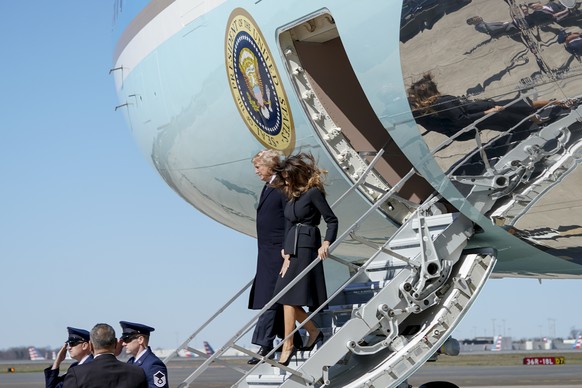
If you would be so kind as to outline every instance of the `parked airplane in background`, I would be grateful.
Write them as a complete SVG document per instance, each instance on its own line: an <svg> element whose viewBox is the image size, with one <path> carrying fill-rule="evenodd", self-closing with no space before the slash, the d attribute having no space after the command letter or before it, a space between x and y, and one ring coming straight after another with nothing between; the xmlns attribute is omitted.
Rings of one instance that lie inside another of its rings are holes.
<svg viewBox="0 0 582 388"><path fill-rule="evenodd" d="M493 346L492 347L491 351L501 351L502 349L502 337L503 336L499 335L496 340Z"/></svg>
<svg viewBox="0 0 582 388"><path fill-rule="evenodd" d="M250 160L260 149L271 148L290 155L302 150L315 154L321 167L329 171L326 192L340 221L340 235L331 248L333 255L325 264L329 308L313 312L326 337L326 342L299 362L285 367L266 357L235 384L239 387L273 385L288 387L322 385L351 387L400 385L442 346L472 305L489 277L582 278L582 167L582 65L568 46L567 33L578 13L576 1L551 2L563 16L540 18L537 7L514 0L443 0L439 1L383 0L285 0L163 0L115 1L116 42L112 71L122 111L137 142L153 167L176 193L206 215L244 234L255 236L255 211L262 184L254 175ZM256 321L256 316L184 381L185 387L229 349L248 352L240 343ZM193 334L180 347L186 350Z"/></svg>
<svg viewBox="0 0 582 388"><path fill-rule="evenodd" d="M184 349L180 349L177 354L179 356L177 357L186 358L190 358L197 357L197 354L191 351ZM169 356L167 354L163 356L165 357Z"/></svg>
<svg viewBox="0 0 582 388"><path fill-rule="evenodd" d="M206 355L211 356L215 353L213 347L212 349L211 345L206 341L203 342L204 348Z"/></svg>
<svg viewBox="0 0 582 388"><path fill-rule="evenodd" d="M34 361L45 360L47 358L40 355L35 347L29 347L28 349L30 360Z"/></svg>
<svg viewBox="0 0 582 388"><path fill-rule="evenodd" d="M207 341L203 341L203 349L183 348L166 352L162 355L158 356L170 359L173 358L174 354L177 354L178 357L185 358L189 358L198 357L207 358L213 356L215 352L212 346ZM236 351L232 349L228 351L223 355L230 357L240 357L243 353Z"/></svg>
<svg viewBox="0 0 582 388"><path fill-rule="evenodd" d="M156 355L161 358L165 358L176 355L181 358L192 358L202 356L205 354L209 357L213 355L214 351L210 344L206 340L203 343L203 349L186 349L182 348L178 349L155 349L153 350Z"/></svg>

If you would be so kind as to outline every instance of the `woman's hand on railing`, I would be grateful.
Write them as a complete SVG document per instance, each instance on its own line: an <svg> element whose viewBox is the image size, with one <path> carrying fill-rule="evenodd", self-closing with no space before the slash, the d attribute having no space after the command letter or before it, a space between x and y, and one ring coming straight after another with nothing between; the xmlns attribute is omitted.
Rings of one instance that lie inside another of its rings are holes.
<svg viewBox="0 0 582 388"><path fill-rule="evenodd" d="M325 260L328 256L328 254L330 243L329 241L325 241L321 244L323 245L318 249L318 256L321 260Z"/></svg>

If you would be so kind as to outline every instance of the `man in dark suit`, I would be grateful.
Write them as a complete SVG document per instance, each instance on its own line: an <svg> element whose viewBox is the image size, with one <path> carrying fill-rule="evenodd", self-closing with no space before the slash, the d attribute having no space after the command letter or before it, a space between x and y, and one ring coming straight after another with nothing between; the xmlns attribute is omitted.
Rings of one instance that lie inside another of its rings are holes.
<svg viewBox="0 0 582 388"><path fill-rule="evenodd" d="M68 339L58 353L56 358L53 363L52 367L46 368L44 371L46 388L61 388L66 375L59 376L60 365L66 357L67 350L69 351L70 357L76 361L70 365L69 369L92 361L93 357L91 353L89 342L90 338L90 334L87 330L71 327L67 327L68 335Z"/></svg>
<svg viewBox="0 0 582 388"><path fill-rule="evenodd" d="M104 324L98 324L91 330L90 337L90 342L94 356L94 360L90 363L77 366L69 370L65 378L63 388L147 388L148 386L144 370L134 365L127 364L118 360L115 356L117 341L114 330L110 325Z"/></svg>
<svg viewBox="0 0 582 388"><path fill-rule="evenodd" d="M168 388L168 374L166 366L152 351L148 344L149 344L150 333L156 330L152 327L137 323L124 321L120 321L122 331L121 340L127 354L131 355L128 363L141 367L144 371L150 388Z"/></svg>
<svg viewBox="0 0 582 388"><path fill-rule="evenodd" d="M281 256L285 229L285 220L283 212L287 202L286 198L281 191L268 186L275 177L274 169L283 157L283 152L272 150L263 150L253 157L252 162L254 166L256 175L265 183L258 201L256 223L258 251L256 274L251 288L248 307L255 310L263 308L272 298L276 281L282 266L283 260ZM280 305L276 304L259 317L253 333L252 343L260 346L258 354L265 357L273 348L273 342L277 334L283 334L282 310ZM257 364L260 360L254 357L249 360L247 364ZM301 336L296 332L295 340L302 344Z"/></svg>

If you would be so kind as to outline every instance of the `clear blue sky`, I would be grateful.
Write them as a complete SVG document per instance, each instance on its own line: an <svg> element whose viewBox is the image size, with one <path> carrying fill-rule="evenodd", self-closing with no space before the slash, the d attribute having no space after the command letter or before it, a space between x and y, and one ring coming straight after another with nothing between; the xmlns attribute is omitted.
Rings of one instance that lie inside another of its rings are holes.
<svg viewBox="0 0 582 388"><path fill-rule="evenodd" d="M1 319L0 350L15 346L59 346L66 338L66 325L90 329L97 322L110 322L117 330L119 320L139 321L157 328L151 341L154 347L173 347L189 335L253 276L255 264L255 240L232 231L200 214L169 189L138 150L120 112L113 111L117 103L112 79L109 75L113 45L111 32L113 0L12 1L0 0L0 38L2 53L0 80L1 137L0 170L0 293ZM582 281L545 281L540 286L536 280L492 280L457 332L458 338L492 334L494 318L497 332L520 337L550 335L566 336L573 326L582 327L582 313L575 299L582 290ZM197 347L206 339L217 348L251 317L244 300L220 324L204 332L193 344Z"/></svg>

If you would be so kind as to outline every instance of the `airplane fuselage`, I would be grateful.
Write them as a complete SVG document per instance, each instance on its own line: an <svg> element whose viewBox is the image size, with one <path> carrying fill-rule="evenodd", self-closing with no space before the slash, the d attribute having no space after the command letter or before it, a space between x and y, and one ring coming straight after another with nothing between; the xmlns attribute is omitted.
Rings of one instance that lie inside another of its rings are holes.
<svg viewBox="0 0 582 388"><path fill-rule="evenodd" d="M323 63L323 70L337 78L332 82L341 92L322 85L322 94L341 95L344 101L334 100L336 108L346 110L350 104L375 116L372 124L351 113L344 120L354 125L380 125L387 142L393 142L400 153L395 158L402 168L392 168L397 176L404 176L403 169L413 168L423 178L418 191L408 190L402 197L418 204L427 197L426 186L441 195L450 205L475 222L484 231L473 239L472 244L499 247L500 255L496 271L506 276L576 276L580 274L580 258L559 259L533 246L491 222L450 179L421 135L407 99L406 84L424 71L455 71L460 68L444 60L447 56L434 50L449 50L448 61L464 58L466 68L478 60L498 63L500 58L495 47L490 55L463 55L473 44L456 51L449 43L435 40L432 49L425 42L431 32L439 39L437 26L446 23L445 9L430 32L423 20L424 30L410 34L406 12L414 12L393 2L262 1L251 3L217 0L198 3L179 1L133 2L117 14L120 33L114 56L115 81L120 101L135 139L150 162L170 187L200 211L220 222L245 234L254 235L255 210L261 185L254 175L250 159L258 150L267 147L281 149L288 154L302 150L314 153L322 167L329 171L329 198L331 203L352 185L351 175L358 175L340 163L315 127L327 118L309 108L294 78L303 68L288 59L289 42L302 42L304 50L322 51L322 57L343 54L346 58ZM372 239L388 236L398 228L398 223L381 213L368 219L361 232L366 237ZM351 225L369 204L369 198L359 193L349 197L349 204L336 208L342 226ZM464 86L483 83L489 75L470 70L445 79L462 91ZM492 88L490 94L521 90L514 77L508 77ZM475 2L456 2L458 14L470 15L477 11ZM541 229L543 219L550 220L555 209L542 209L546 214L537 216L530 229ZM358 151L377 151L378 145L365 138ZM577 197L567 202L569 213L581 211ZM538 87L548 95L558 81L540 83ZM325 43L340 38L342 49L326 48ZM321 28L321 33L303 37L298 34L311 29ZM358 254L347 247L338 247L340 253L343 249L356 260ZM453 25L442 30L455 32L462 29ZM464 33L479 35L464 24ZM311 74L320 71L309 63ZM328 25L315 25L327 17ZM350 68L353 74L348 74L341 66ZM316 54L302 54L306 60ZM245 53L248 66L243 69Z"/></svg>

